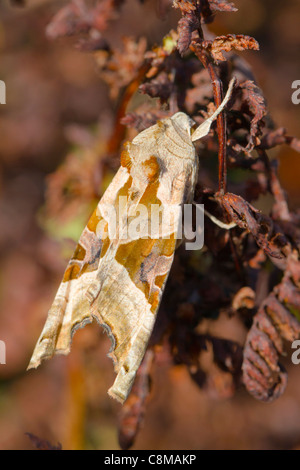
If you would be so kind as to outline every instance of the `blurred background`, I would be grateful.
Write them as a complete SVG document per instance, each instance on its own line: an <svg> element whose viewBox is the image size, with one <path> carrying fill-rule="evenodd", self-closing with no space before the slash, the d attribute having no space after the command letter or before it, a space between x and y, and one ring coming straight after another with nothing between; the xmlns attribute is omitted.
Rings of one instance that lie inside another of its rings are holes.
<svg viewBox="0 0 300 470"><path fill-rule="evenodd" d="M94 172L95 162L104 155L108 137L112 130L117 100L111 100L107 86L100 78L92 55L77 49L73 38L48 39L44 31L52 17L65 2L52 0L27 0L25 7L14 6L7 0L0 4L0 79L5 81L7 89L7 104L0 107L0 339L6 342L6 365L0 365L0 449L33 449L33 444L25 433L31 433L56 445L59 441L64 449L118 449L117 429L120 406L109 398L106 392L114 380L113 366L107 355L110 345L106 336L97 325L90 325L76 334L71 356L53 358L35 371L26 372L26 368L64 270L68 258L92 208L106 183L101 172ZM300 366L291 366L288 359L285 365L289 371L288 387L283 396L271 405L258 402L241 389L232 397L224 385L218 396L198 388L191 380L184 367L178 366L171 368L162 360L154 370L152 389L143 426L134 445L134 449L300 449ZM253 36L260 42L260 51L240 53L250 64L268 102L270 112L277 126L287 128L289 135L300 137L299 119L300 107L291 103L292 82L300 79L300 5L299 0L234 0L239 12L218 14L210 28L216 34L241 33ZM115 46L121 45L123 36L147 37L149 48L177 24L178 12L173 10L163 19L158 16L156 1L126 0L119 16L113 21L105 34ZM279 175L293 209L300 206L300 156L288 146L280 146L271 154L280 161ZM246 332L235 320L224 317L208 328L222 336L244 342ZM78 196L66 203L71 176L72 180L72 196L78 189ZM80 174L83 158L86 174ZM63 207L61 201L62 187L64 198Z"/></svg>

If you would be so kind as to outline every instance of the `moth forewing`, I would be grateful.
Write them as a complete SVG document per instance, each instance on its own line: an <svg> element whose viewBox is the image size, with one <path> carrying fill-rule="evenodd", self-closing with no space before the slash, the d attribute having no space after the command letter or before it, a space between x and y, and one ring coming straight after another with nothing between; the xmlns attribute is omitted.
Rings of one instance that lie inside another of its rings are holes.
<svg viewBox="0 0 300 470"><path fill-rule="evenodd" d="M37 367L43 359L49 358L58 353L65 354L69 352L73 333L78 327L83 326L94 318L106 329L112 340L113 348L109 354L113 359L117 376L109 394L123 403L129 393L139 366L144 356L173 260L181 221L181 211L171 212L172 207L179 208L192 201L197 177L198 162L193 141L204 135L212 121L223 108L229 98L230 91L207 125L198 128L191 136L192 120L182 112L161 121L136 136L131 143L127 143L121 157L121 166L99 203L81 236L74 254L69 263L28 367ZM157 206L167 215L174 214L169 218L158 222L154 232L149 231L152 206ZM142 206L147 209L140 215L137 210ZM140 229L137 235L137 225Z"/></svg>

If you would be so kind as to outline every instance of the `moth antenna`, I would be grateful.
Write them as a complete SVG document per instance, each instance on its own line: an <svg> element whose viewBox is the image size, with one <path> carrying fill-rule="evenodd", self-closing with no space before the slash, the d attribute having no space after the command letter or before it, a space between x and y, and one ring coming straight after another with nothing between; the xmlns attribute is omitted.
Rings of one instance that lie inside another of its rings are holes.
<svg viewBox="0 0 300 470"><path fill-rule="evenodd" d="M208 134L212 123L223 110L226 105L228 102L231 96L233 88L236 82L236 78L234 77L230 82L225 97L222 102L221 104L214 113L199 126L194 132L191 137L193 142L202 138Z"/></svg>

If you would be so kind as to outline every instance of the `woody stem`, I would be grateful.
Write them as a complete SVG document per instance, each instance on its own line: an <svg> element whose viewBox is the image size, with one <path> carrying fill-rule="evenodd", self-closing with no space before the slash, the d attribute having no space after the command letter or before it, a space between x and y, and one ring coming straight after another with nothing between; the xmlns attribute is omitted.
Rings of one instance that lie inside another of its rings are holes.
<svg viewBox="0 0 300 470"><path fill-rule="evenodd" d="M227 179L227 171L226 148L226 122L223 111L217 116L217 130L219 145L218 153L219 169L219 193L223 195L226 191ZM193 44L191 48L203 65L208 71L212 82L214 98L215 104L217 108L221 105L223 98L223 90L222 83L217 74L213 65L209 60L205 52L199 47L197 47L197 44Z"/></svg>

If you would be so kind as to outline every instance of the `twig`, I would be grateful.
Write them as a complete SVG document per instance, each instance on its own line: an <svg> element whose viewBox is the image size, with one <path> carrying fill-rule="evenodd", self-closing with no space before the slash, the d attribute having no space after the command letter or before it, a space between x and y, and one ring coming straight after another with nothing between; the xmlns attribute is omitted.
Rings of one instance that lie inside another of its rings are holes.
<svg viewBox="0 0 300 470"><path fill-rule="evenodd" d="M226 121L224 116L224 112L219 114L217 121L217 130L219 145L218 155L219 167L219 193L223 195L226 191L227 185L227 170L226 147ZM200 45L195 42L189 46L204 66L208 71L212 82L215 105L218 108L222 102L223 98L223 90L222 83L217 74L213 65L210 61L205 51L202 50ZM200 37L202 37L202 33L199 33Z"/></svg>

